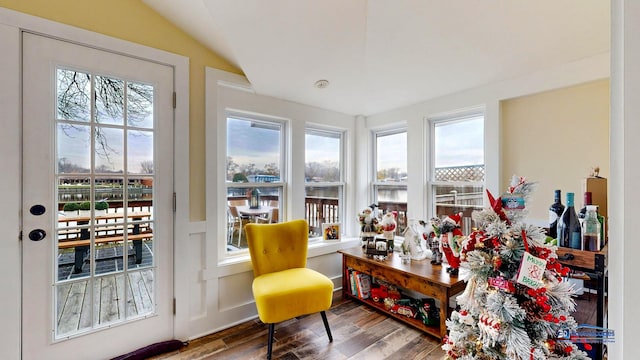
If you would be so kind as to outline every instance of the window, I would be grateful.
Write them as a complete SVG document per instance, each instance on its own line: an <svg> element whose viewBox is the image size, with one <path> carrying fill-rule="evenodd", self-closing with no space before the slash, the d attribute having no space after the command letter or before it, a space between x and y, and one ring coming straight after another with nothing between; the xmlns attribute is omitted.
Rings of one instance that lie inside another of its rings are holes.
<svg viewBox="0 0 640 360"><path fill-rule="evenodd" d="M329 223L342 222L343 218L344 198L343 167L343 132L311 128L307 128L305 136L305 219L309 222L310 236L320 237L323 223Z"/></svg>
<svg viewBox="0 0 640 360"><path fill-rule="evenodd" d="M407 129L395 129L393 130L374 132L375 145L375 176L373 184L373 193L374 203L378 205L378 213L380 216L384 213L392 211L397 211L397 220L396 235L401 235L406 227L407 215Z"/></svg>
<svg viewBox="0 0 640 360"><path fill-rule="evenodd" d="M483 205L484 183L485 177L484 154L484 115L480 113L474 113L469 115L439 119L431 121L431 145L432 159L430 173L431 184L430 213L434 216L441 217L460 212L463 213L462 227L465 234L470 233L471 225L471 213L475 210L481 210Z"/></svg>
<svg viewBox="0 0 640 360"><path fill-rule="evenodd" d="M232 114L227 117L226 189L227 199L227 227L226 231L227 253L247 248L246 237L242 229L247 222L268 223L278 222L282 220L281 216L283 208L285 149L284 122L236 115Z"/></svg>

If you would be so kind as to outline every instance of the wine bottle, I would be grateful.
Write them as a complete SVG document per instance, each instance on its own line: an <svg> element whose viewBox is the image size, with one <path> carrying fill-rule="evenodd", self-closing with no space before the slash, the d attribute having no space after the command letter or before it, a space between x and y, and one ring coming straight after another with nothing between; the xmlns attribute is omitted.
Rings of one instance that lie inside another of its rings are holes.
<svg viewBox="0 0 640 360"><path fill-rule="evenodd" d="M587 206L592 205L592 193L590 192L585 192L584 195L583 202L583 206L579 212L578 215L579 219L584 219L586 215L587 210Z"/></svg>
<svg viewBox="0 0 640 360"><path fill-rule="evenodd" d="M582 249L588 251L599 251L601 246L601 224L598 218L596 211L597 207L593 205L587 205L585 217L582 223Z"/></svg>
<svg viewBox="0 0 640 360"><path fill-rule="evenodd" d="M549 211L549 231L548 236L552 238L557 239L558 236L557 231L557 227L558 219L562 214L565 208L561 201L561 190L554 190L554 203L550 206Z"/></svg>
<svg viewBox="0 0 640 360"><path fill-rule="evenodd" d="M559 219L557 227L558 241L559 246L577 249L581 249L582 238L581 235L581 226L574 207L574 193L568 192L566 195L566 199L567 205Z"/></svg>

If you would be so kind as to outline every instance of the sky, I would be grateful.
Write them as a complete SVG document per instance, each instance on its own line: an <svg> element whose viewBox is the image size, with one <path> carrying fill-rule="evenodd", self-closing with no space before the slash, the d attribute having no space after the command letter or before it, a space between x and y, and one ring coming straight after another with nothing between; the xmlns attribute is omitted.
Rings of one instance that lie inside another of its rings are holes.
<svg viewBox="0 0 640 360"><path fill-rule="evenodd" d="M441 167L484 164L483 150L484 146L483 118L480 117L465 121L441 123L435 129L436 147L436 167ZM259 169L268 163L279 163L280 141L278 131L256 127L251 127L251 121L229 118L227 129L228 139L227 152L237 164L254 163ZM401 172L407 172L407 141L406 132L378 137L378 169L393 168L399 168ZM315 161L322 162L326 160L337 161L339 157L338 139L328 137L306 134L306 161Z"/></svg>
<svg viewBox="0 0 640 360"><path fill-rule="evenodd" d="M90 130L90 125L77 125L71 126L58 124L57 145L58 159L65 158L67 163L72 163L88 169L90 166L91 147ZM141 170L140 165L142 161L153 161L153 132L148 131L128 130L128 149L129 151L128 162L129 173L134 172L139 173ZM102 130L107 143L111 149L109 159L104 157L96 156L95 161L96 167L103 165L107 168L112 171L118 172L124 169L124 129L103 128Z"/></svg>
<svg viewBox="0 0 640 360"><path fill-rule="evenodd" d="M483 117L477 117L467 121L447 122L440 123L435 129L435 167L443 167L484 164L484 146Z"/></svg>

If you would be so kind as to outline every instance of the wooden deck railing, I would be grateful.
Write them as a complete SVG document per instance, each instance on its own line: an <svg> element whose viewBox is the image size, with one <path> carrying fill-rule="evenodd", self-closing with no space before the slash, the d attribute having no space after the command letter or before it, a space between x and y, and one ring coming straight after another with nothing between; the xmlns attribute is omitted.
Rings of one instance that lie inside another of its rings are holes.
<svg viewBox="0 0 640 360"><path fill-rule="evenodd" d="M320 235L322 230L322 223L332 223L339 222L339 213L338 198L333 198L305 197L305 217L309 224L309 230L312 235Z"/></svg>

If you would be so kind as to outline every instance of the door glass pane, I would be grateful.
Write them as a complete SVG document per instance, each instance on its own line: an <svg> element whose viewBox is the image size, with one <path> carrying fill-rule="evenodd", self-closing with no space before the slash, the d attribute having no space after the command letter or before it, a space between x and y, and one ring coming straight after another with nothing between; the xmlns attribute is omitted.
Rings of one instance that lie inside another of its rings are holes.
<svg viewBox="0 0 640 360"><path fill-rule="evenodd" d="M154 174L153 149L153 132L149 131L143 131L129 130L127 139L128 157L127 155L128 163L128 170L129 174Z"/></svg>
<svg viewBox="0 0 640 360"><path fill-rule="evenodd" d="M153 86L149 85L130 82L127 88L127 98L128 102L127 113L127 122L129 126L143 128L153 128Z"/></svg>
<svg viewBox="0 0 640 360"><path fill-rule="evenodd" d="M89 276L90 260L87 256L90 248L90 226L91 216L89 211L82 210L84 204L90 203L91 195L91 179L84 177L58 177L58 209L57 238L58 244L56 257L58 280L66 280Z"/></svg>
<svg viewBox="0 0 640 360"><path fill-rule="evenodd" d="M95 121L101 124L112 124L123 125L124 107L124 82L125 81L102 76L95 76L96 81L95 88L95 104L96 114Z"/></svg>
<svg viewBox="0 0 640 360"><path fill-rule="evenodd" d="M72 335L83 330L90 329L92 325L91 316L91 306L92 302L90 300L92 297L88 281L79 281L77 282L69 282L63 283L57 286L55 295L56 305L56 326L58 336Z"/></svg>
<svg viewBox="0 0 640 360"><path fill-rule="evenodd" d="M133 299L127 303L126 311L129 318L134 318L138 316L143 316L153 311L154 303L154 287L152 286L154 281L154 272L150 269L128 272L127 288L126 289L128 298Z"/></svg>
<svg viewBox="0 0 640 360"><path fill-rule="evenodd" d="M154 140L153 117L153 87L139 84L129 86L126 80L95 76L95 102L93 111L83 112L73 108L76 104L58 101L58 114L93 114L93 118L78 123L77 116L66 116L56 120L58 215L56 265L57 280L55 284L56 310L56 337L68 336L90 329L108 326L136 317L152 314L155 310L154 298L155 274L153 226ZM73 83L73 79L92 78L92 74L75 74L71 71L58 71L58 97L63 86L74 89L80 85ZM79 101L87 94L76 91L72 100ZM130 129L132 123L147 130ZM131 118L124 122L124 109Z"/></svg>
<svg viewBox="0 0 640 360"><path fill-rule="evenodd" d="M90 74L64 69L57 69L57 118L63 120L69 120L89 122L91 118L91 100L90 102L91 87Z"/></svg>
<svg viewBox="0 0 640 360"><path fill-rule="evenodd" d="M121 272L120 274L108 275L95 278L93 291L94 295L94 302L97 308L94 312L94 323L96 328L102 327L119 322L120 320L124 319L124 307L127 302L122 300L126 299L125 290L124 276Z"/></svg>
<svg viewBox="0 0 640 360"><path fill-rule="evenodd" d="M57 128L57 156L58 172L67 174L74 173L89 173L91 166L91 127L78 124L58 123Z"/></svg>
<svg viewBox="0 0 640 360"><path fill-rule="evenodd" d="M95 173L123 173L124 169L124 165L123 161L124 157L123 129L95 126Z"/></svg>

